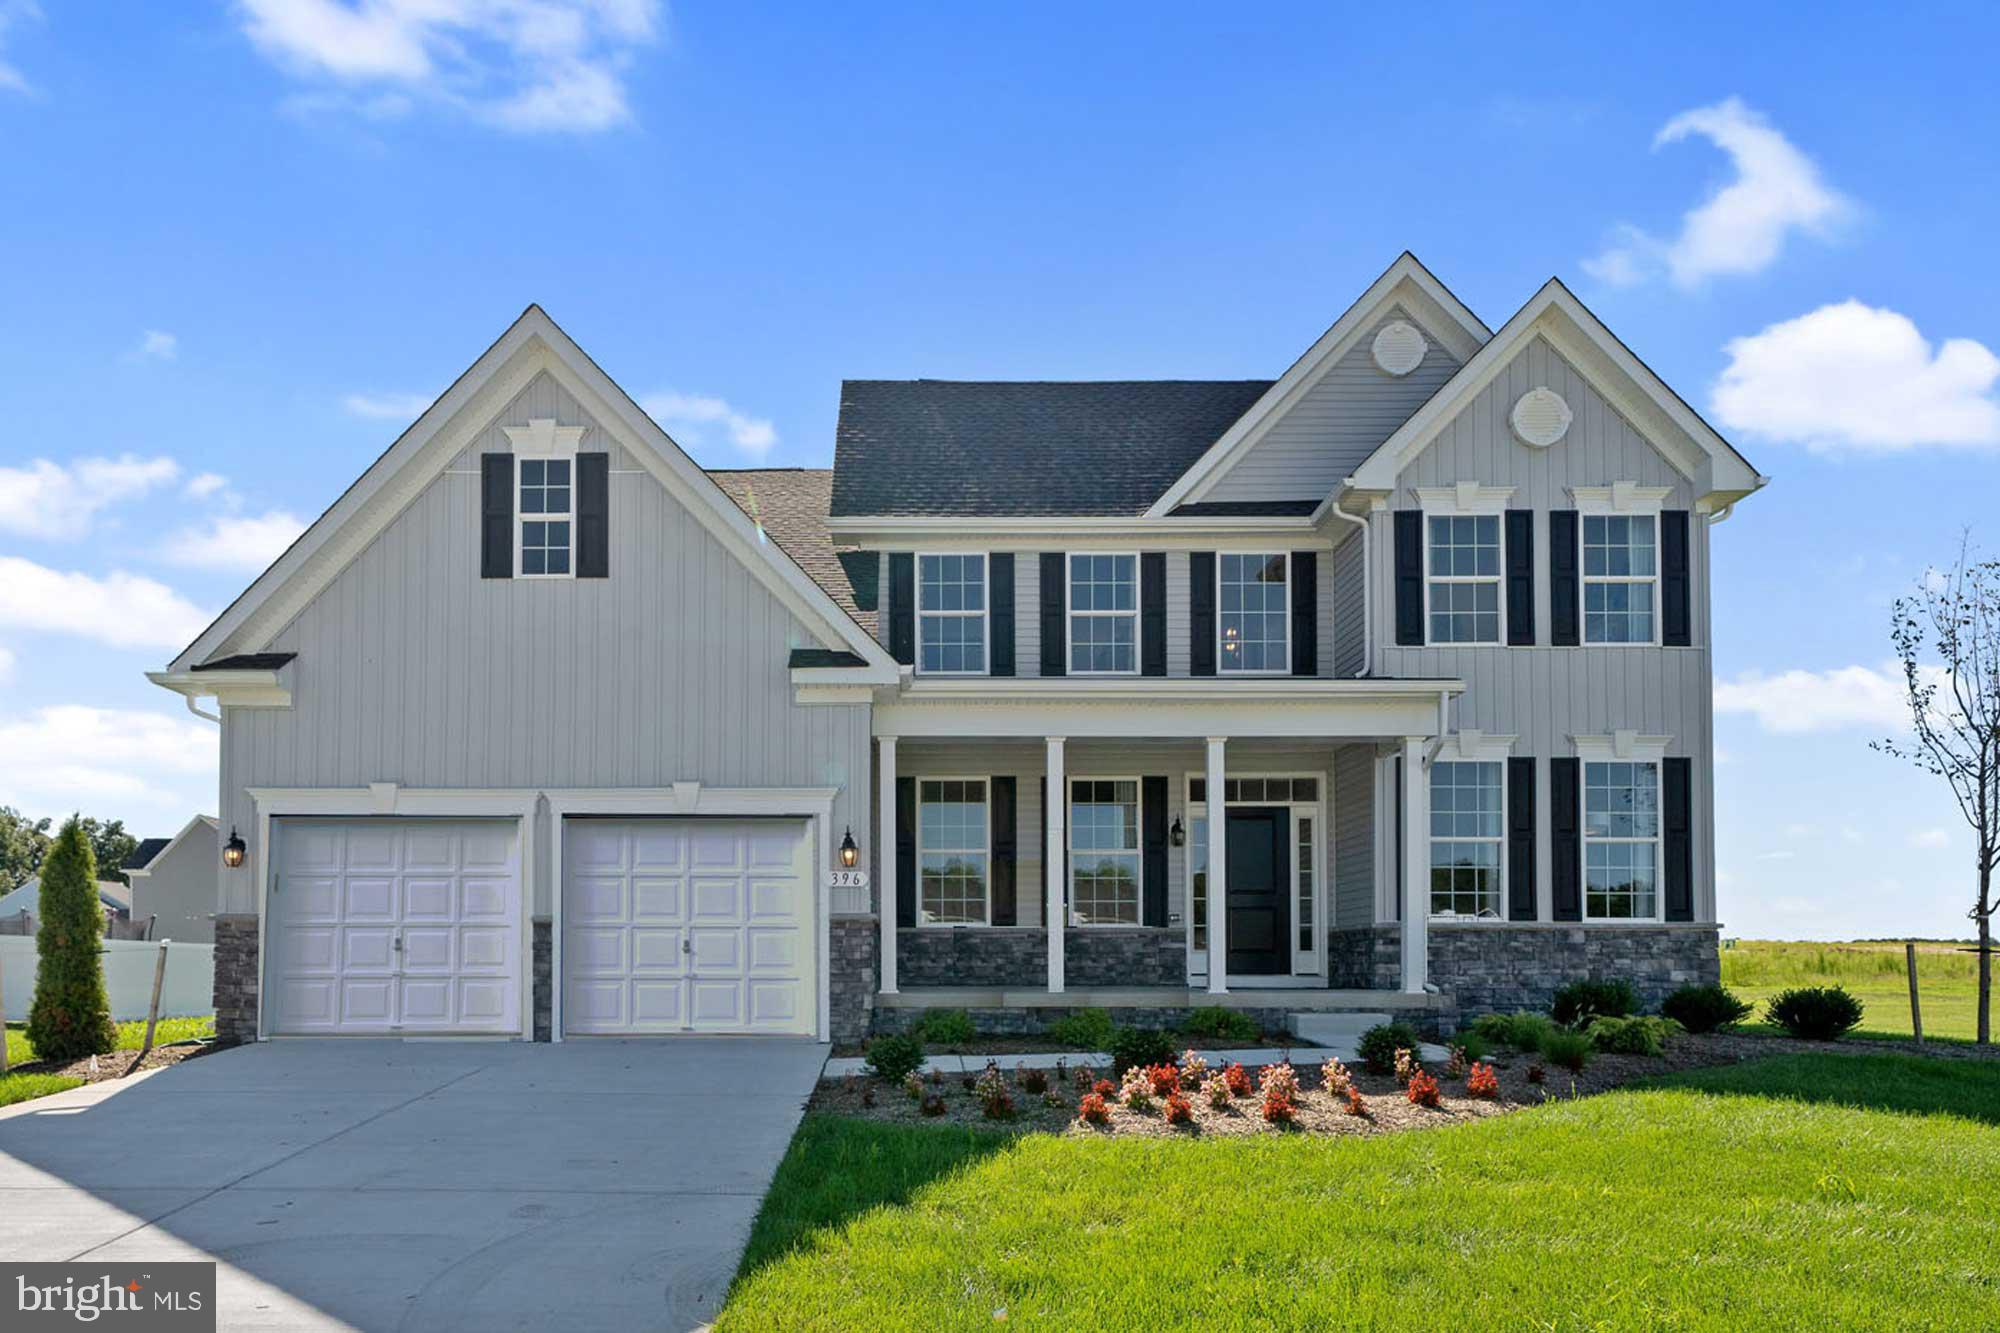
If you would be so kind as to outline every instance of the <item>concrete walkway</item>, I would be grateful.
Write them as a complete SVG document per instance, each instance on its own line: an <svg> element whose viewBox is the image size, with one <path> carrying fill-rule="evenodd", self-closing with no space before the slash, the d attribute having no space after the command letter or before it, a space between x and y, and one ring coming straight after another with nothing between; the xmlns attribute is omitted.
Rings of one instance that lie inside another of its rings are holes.
<svg viewBox="0 0 2000 1333"><path fill-rule="evenodd" d="M682 1038L545 1044L335 1040L275 1042L215 1054L121 1084L90 1087L0 1111L0 1256L14 1260L218 1259L220 1327L230 1329L692 1329L713 1316L738 1263L747 1232L825 1059L825 1046L785 1039Z"/></svg>

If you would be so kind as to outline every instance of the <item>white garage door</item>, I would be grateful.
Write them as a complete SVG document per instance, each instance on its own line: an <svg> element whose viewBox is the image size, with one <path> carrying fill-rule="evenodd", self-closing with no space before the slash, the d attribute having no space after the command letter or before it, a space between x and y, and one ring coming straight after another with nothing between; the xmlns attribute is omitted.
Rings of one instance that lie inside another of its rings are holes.
<svg viewBox="0 0 2000 1333"><path fill-rule="evenodd" d="M266 930L271 1031L290 1034L519 1033L521 906L517 827L512 821L454 822L415 819L287 820L274 821L276 877L270 894Z"/></svg>
<svg viewBox="0 0 2000 1333"><path fill-rule="evenodd" d="M806 822L706 819L568 820L564 829L563 1024L566 1034L680 1033L684 1032L813 1034L816 1017L809 841Z"/></svg>

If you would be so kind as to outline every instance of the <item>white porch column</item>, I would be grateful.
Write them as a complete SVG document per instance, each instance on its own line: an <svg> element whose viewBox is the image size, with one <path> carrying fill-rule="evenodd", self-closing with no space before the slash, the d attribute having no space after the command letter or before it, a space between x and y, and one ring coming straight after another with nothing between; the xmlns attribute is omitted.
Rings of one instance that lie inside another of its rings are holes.
<svg viewBox="0 0 2000 1333"><path fill-rule="evenodd" d="M1205 805L1208 837L1207 898L1208 991L1212 994L1227 994L1227 900L1226 843L1227 811L1224 771L1225 737L1209 737L1207 741L1205 784Z"/></svg>
<svg viewBox="0 0 2000 1333"><path fill-rule="evenodd" d="M878 827L876 843L880 945L880 991L884 994L897 994L897 927L898 903L896 823L897 819L896 790L897 786L896 741L893 737L878 738Z"/></svg>
<svg viewBox="0 0 2000 1333"><path fill-rule="evenodd" d="M1065 790L1064 737L1048 737L1046 741L1045 818L1047 838L1044 854L1044 871L1046 906L1048 990L1052 993L1063 992L1065 980L1065 960L1064 953L1066 914L1064 898L1067 799Z"/></svg>
<svg viewBox="0 0 2000 1333"><path fill-rule="evenodd" d="M1423 993L1427 977L1427 927L1429 911L1429 783L1424 761L1428 737L1405 737L1402 754L1403 792L1403 855L1401 963L1402 991L1413 994Z"/></svg>

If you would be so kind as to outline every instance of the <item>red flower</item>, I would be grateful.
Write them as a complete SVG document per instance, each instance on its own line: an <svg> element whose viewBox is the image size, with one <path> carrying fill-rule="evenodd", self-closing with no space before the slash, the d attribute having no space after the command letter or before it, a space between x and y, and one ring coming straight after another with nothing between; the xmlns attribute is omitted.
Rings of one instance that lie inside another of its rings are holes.
<svg viewBox="0 0 2000 1333"><path fill-rule="evenodd" d="M1275 1093L1266 1096L1263 1101L1262 1110L1263 1118L1268 1122L1276 1124L1289 1124L1294 1121L1296 1112L1295 1104L1290 1096L1280 1093Z"/></svg>
<svg viewBox="0 0 2000 1333"><path fill-rule="evenodd" d="M1095 1091L1082 1097L1079 1107L1079 1119L1094 1125L1108 1124L1109 1116L1108 1106L1104 1096Z"/></svg>
<svg viewBox="0 0 2000 1333"><path fill-rule="evenodd" d="M1232 1063L1224 1070L1223 1075L1231 1093L1237 1097L1248 1097L1254 1089L1249 1075L1241 1063Z"/></svg>
<svg viewBox="0 0 2000 1333"><path fill-rule="evenodd" d="M1118 1095L1119 1089L1117 1084L1107 1079L1099 1079L1092 1085L1091 1093L1101 1099L1114 1098Z"/></svg>
<svg viewBox="0 0 2000 1333"><path fill-rule="evenodd" d="M1365 1099L1358 1088L1350 1085L1347 1094L1346 1110L1349 1115L1364 1118L1369 1114Z"/></svg>
<svg viewBox="0 0 2000 1333"><path fill-rule="evenodd" d="M1165 1116L1168 1123L1174 1124L1191 1123L1193 1118L1191 1103L1176 1089L1166 1095L1165 1106Z"/></svg>
<svg viewBox="0 0 2000 1333"><path fill-rule="evenodd" d="M1499 1091L1497 1075L1492 1065L1482 1063L1473 1065L1467 1079L1467 1092L1474 1097L1497 1098Z"/></svg>
<svg viewBox="0 0 2000 1333"><path fill-rule="evenodd" d="M1414 1105L1435 1108L1439 1106L1440 1093L1437 1082L1426 1072L1417 1069L1411 1076L1406 1091L1408 1099Z"/></svg>
<svg viewBox="0 0 2000 1333"><path fill-rule="evenodd" d="M1178 1068L1171 1064L1147 1066L1145 1072L1151 1081L1155 1095L1164 1097L1172 1093L1178 1092L1181 1086Z"/></svg>

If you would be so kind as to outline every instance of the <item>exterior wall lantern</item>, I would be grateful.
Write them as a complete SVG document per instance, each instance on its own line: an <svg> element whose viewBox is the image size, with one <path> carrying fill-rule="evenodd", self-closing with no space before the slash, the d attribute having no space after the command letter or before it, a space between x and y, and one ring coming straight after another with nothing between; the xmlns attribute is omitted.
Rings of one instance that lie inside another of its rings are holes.
<svg viewBox="0 0 2000 1333"><path fill-rule="evenodd" d="M1169 831L1169 840L1172 846L1177 847L1184 846L1186 841L1186 831L1181 818L1177 815Z"/></svg>
<svg viewBox="0 0 2000 1333"><path fill-rule="evenodd" d="M849 825L846 830L838 850L838 855L842 867L851 869L857 865L859 852Z"/></svg>
<svg viewBox="0 0 2000 1333"><path fill-rule="evenodd" d="M244 863L247 849L244 841L233 826L231 833L223 849L222 860L225 867L233 869L241 867Z"/></svg>

